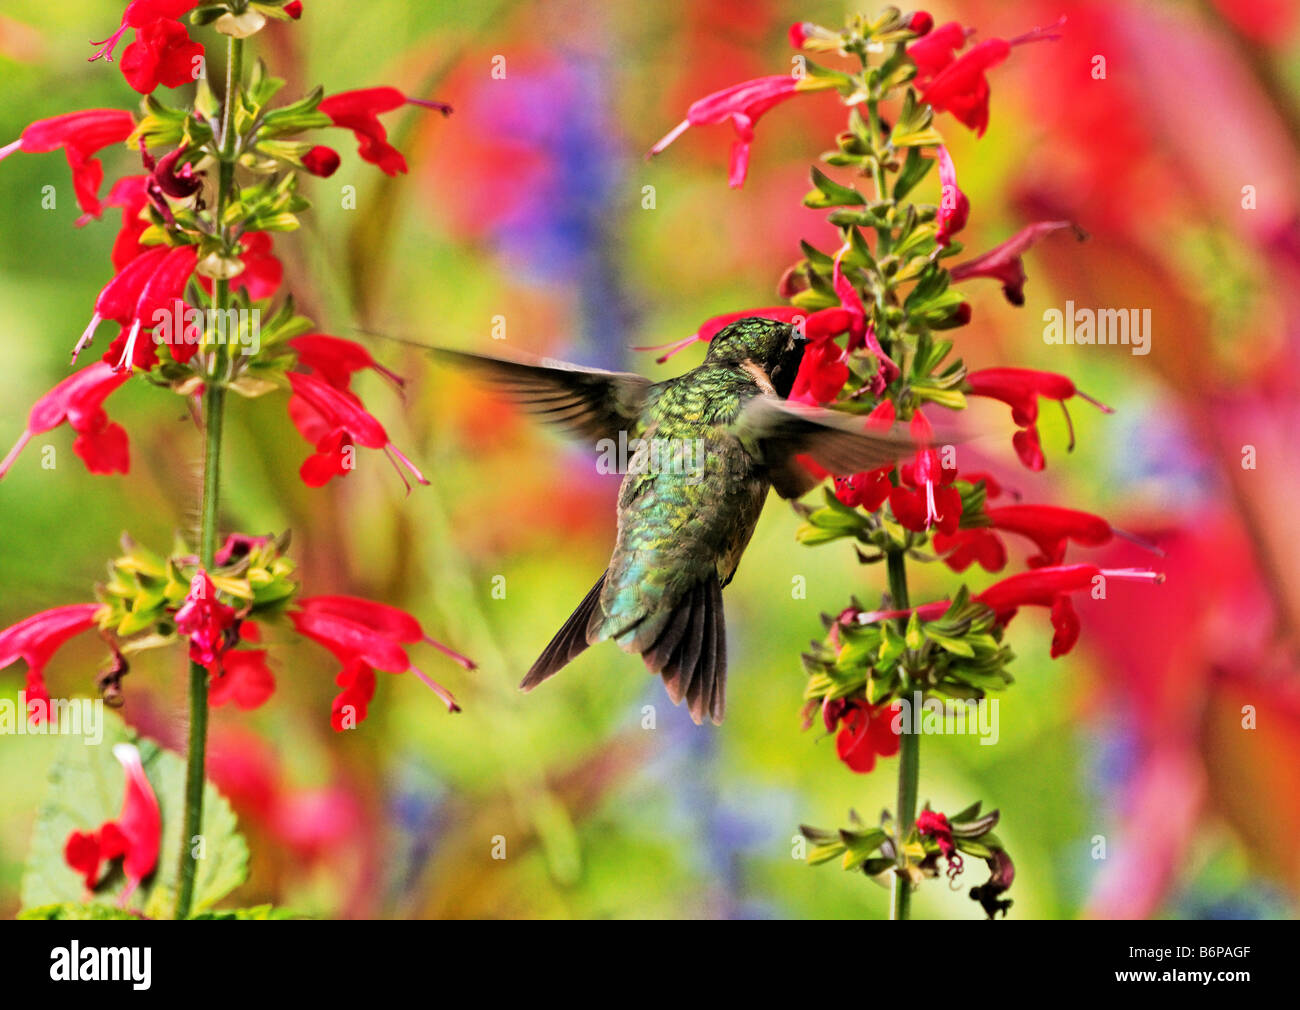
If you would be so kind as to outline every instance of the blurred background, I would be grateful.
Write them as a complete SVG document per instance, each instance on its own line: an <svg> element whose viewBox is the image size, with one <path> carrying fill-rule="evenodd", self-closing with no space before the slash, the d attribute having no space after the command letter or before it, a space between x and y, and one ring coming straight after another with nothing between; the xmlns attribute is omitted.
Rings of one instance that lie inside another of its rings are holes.
<svg viewBox="0 0 1300 1010"><path fill-rule="evenodd" d="M618 480L598 477L587 456L402 345L362 336L361 331L488 351L503 320L508 346L664 377L699 363L698 344L662 367L628 347L684 337L710 316L769 303L802 238L833 248L823 213L801 207L810 165L842 126L843 108L828 94L774 110L761 123L745 189L725 188L730 127L693 129L652 164L642 154L705 92L792 66L785 29L798 19L837 27L851 10L838 2L488 3L308 0L302 22L268 28L255 43L294 98L319 82L330 92L385 83L456 106L450 120L412 108L384 117L412 172L390 180L359 159L348 133L330 131L343 168L314 187L304 230L274 239L290 291L323 332L360 340L411 381L405 403L370 372L357 378L364 401L434 482L408 496L378 454L365 453L348 479L312 491L296 475L308 448L288 423L283 395L232 404L222 529L259 534L290 529L307 593L349 592L399 604L482 665L470 674L429 653L415 660L454 689L466 711L450 717L414 678L383 675L366 723L341 735L328 727L335 665L321 650L280 637L275 697L258 711L214 710L210 773L238 810L254 856L240 904L271 900L312 915L364 917L884 917L888 895L868 879L792 858L799 822L831 827L893 805L895 758L865 776L850 773L820 729L801 731L801 649L853 595L877 604L884 572L857 564L849 545L797 546L797 516L774 496L727 597L731 669L727 724L697 729L633 657L596 647L531 696L517 693L518 680L606 564ZM977 404L970 417L1000 432L980 462L1026 499L1088 509L1163 544L1168 583L1079 604L1084 632L1074 653L1052 662L1046 616L1036 610L1010 626L1017 683L1001 700L999 744L928 736L923 743L921 797L950 812L978 798L1004 812L998 832L1016 861L1013 917L1293 917L1300 887L1300 669L1297 665L1300 382L1300 9L1288 0L936 3L931 13L1007 38L1067 15L1063 41L1020 48L992 76L992 123L982 140L940 116L973 211L963 241L974 254L1039 218L1075 219L1092 240L1048 239L1027 255L1027 305L1014 309L992 282L972 282L973 323L955 335L970 368L1011 365L1065 372L1116 415L1075 407L1078 447L1071 456L1059 411L1044 409L1045 472L1033 475L1014 462L1005 407ZM182 402L134 381L109 404L133 440L129 477L92 477L73 456L67 427L38 438L60 454L51 472L31 447L0 485L0 628L42 608L87 600L124 530L161 551L196 521L200 442ZM30 404L55 383L106 279L119 211L77 230L66 163L58 154L17 154L0 165L0 449L19 436ZM118 23L122 2L6 0L0 24L0 145L37 117L137 101L117 70L85 58ZM12 914L53 740L0 735L0 914ZM179 649L138 661L125 683L127 721L174 747L184 739L184 669ZM1043 311L1076 306L1151 309L1153 350L1043 344ZM91 695L101 648L85 635L46 669L54 695ZM918 916L980 917L976 904L935 880L915 899ZM937 567L913 587L916 600L949 594L959 580ZM1072 560L1148 564L1133 550L1072 551ZM140 168L127 150L105 151L106 180ZM0 673L0 697L16 697L22 672ZM45 184L58 186L57 209L40 208ZM492 860L493 836L506 836L507 860Z"/></svg>

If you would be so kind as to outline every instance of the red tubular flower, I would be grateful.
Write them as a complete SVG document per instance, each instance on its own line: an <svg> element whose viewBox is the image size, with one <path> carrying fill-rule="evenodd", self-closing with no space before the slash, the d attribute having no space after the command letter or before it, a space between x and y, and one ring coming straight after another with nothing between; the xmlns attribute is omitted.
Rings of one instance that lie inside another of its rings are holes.
<svg viewBox="0 0 1300 1010"><path fill-rule="evenodd" d="M260 707L275 691L275 678L266 661L267 651L260 649L232 649L218 655L209 667L210 678L208 699L211 706L218 707L230 702L245 712ZM260 642L260 630L254 622L245 620L240 623L239 634L242 642ZM223 549L229 558L229 549L236 538L232 535Z"/></svg>
<svg viewBox="0 0 1300 1010"><path fill-rule="evenodd" d="M977 44L959 58L954 53L964 43L965 33L957 25L947 25L909 47L908 51L918 66L918 81L922 100L938 111L949 111L962 123L982 137L988 125L990 88L984 73L1006 60L1014 46L1034 41L1059 39L1061 35L1057 29L1064 19L1055 26L1035 29L1010 41L994 38Z"/></svg>
<svg viewBox="0 0 1300 1010"><path fill-rule="evenodd" d="M958 187L955 167L946 147L941 146L936 149L942 187L938 218L939 225L936 240L940 246L950 245L951 237L964 228L967 222L970 206L968 198Z"/></svg>
<svg viewBox="0 0 1300 1010"><path fill-rule="evenodd" d="M48 716L50 698L44 679L44 668L57 650L71 638L94 627L94 615L99 608L97 603L69 605L37 613L0 632L0 670L21 659L27 663L26 688L29 721L37 725Z"/></svg>
<svg viewBox="0 0 1300 1010"><path fill-rule="evenodd" d="M319 374L330 385L342 391L350 391L351 375L366 368L376 372L401 391L405 384L405 379L378 363L363 345L350 340L322 334L308 334L290 339L287 343L296 351L300 364Z"/></svg>
<svg viewBox="0 0 1300 1010"><path fill-rule="evenodd" d="M197 5L198 0L133 0L125 9L119 28L114 34L104 41L90 43L102 47L87 60L93 62L102 58L111 63L114 49L121 37L129 28L142 29L161 19L177 20Z"/></svg>
<svg viewBox="0 0 1300 1010"><path fill-rule="evenodd" d="M951 880L961 873L964 863L953 839L952 830L946 815L926 808L916 820L916 829L921 836L933 838L940 850L941 855L948 861L947 877Z"/></svg>
<svg viewBox="0 0 1300 1010"><path fill-rule="evenodd" d="M957 470L943 468L938 450L927 447L918 451L913 460L899 467L900 484L889 492L889 502L897 520L908 529L923 533L935 525L941 532L950 534L956 532L962 513L961 495L952 485ZM916 441L929 446L933 439L932 427L919 409L913 417L910 427L912 436Z"/></svg>
<svg viewBox="0 0 1300 1010"><path fill-rule="evenodd" d="M163 245L147 249L127 264L104 286L96 300L91 320L73 349L71 362L75 363L81 351L92 341L100 323L105 320L112 320L125 330L135 321L137 307L146 284L155 276L168 251Z"/></svg>
<svg viewBox="0 0 1300 1010"><path fill-rule="evenodd" d="M829 729L833 731L835 723L841 720L843 725L836 738L837 756L855 773L868 773L874 769L877 757L890 757L897 753L900 745L899 733L894 730L893 724L900 711L898 704L874 707L861 700L852 700L829 712L824 706L823 714Z"/></svg>
<svg viewBox="0 0 1300 1010"><path fill-rule="evenodd" d="M271 236L263 231L244 235L241 239L242 250L240 257L245 269L230 280L231 291L246 290L250 299L255 301L272 297L279 288L283 278L283 265L273 253Z"/></svg>
<svg viewBox="0 0 1300 1010"><path fill-rule="evenodd" d="M330 148L322 145L317 145L308 151L301 159L303 166L309 173L321 177L328 177L333 175L341 163L341 159L337 152Z"/></svg>
<svg viewBox="0 0 1300 1010"><path fill-rule="evenodd" d="M659 154L691 126L715 125L730 121L736 133L731 153L729 184L732 188L740 188L746 179L750 152L756 123L765 112L801 93L823 90L834 86L832 79L773 75L742 82L701 98L689 107L686 118L651 148L647 157Z"/></svg>
<svg viewBox="0 0 1300 1010"><path fill-rule="evenodd" d="M661 365L670 358L695 342L708 342L728 325L741 319L753 317L768 318L790 323L795 323L808 317L806 310L791 306L780 306L757 308L733 312L713 317L705 321L694 334L684 338L659 345L645 345L633 347L634 351L645 351L664 350L664 353L654 360Z"/></svg>
<svg viewBox="0 0 1300 1010"><path fill-rule="evenodd" d="M167 251L140 290L130 327L124 339L120 338L121 348L115 368L130 373L133 367L150 368L157 362L156 349L151 341L139 342L141 329L153 330L158 313L184 313L183 295L197 263L197 248L193 246L180 246ZM197 349L197 345L170 344L172 354L177 360L186 361ZM110 360L120 341L115 341L105 359Z"/></svg>
<svg viewBox="0 0 1300 1010"><path fill-rule="evenodd" d="M377 118L379 114L397 109L405 104L414 104L440 111L445 117L453 111L450 105L406 97L394 87L378 87L344 92L324 99L318 109L330 117L334 125L351 130L358 139L360 156L391 176L409 171L403 154L387 143L387 132Z"/></svg>
<svg viewBox="0 0 1300 1010"><path fill-rule="evenodd" d="M200 569L193 577L185 602L175 615L176 629L190 639L189 656L192 661L210 668L229 647L229 631L234 627L235 609L220 602L217 597L217 591L206 571Z"/></svg>
<svg viewBox="0 0 1300 1010"><path fill-rule="evenodd" d="M988 572L1002 571L1007 561L1006 549L1000 538L989 528L958 529L952 533L936 531L933 537L933 545L936 552L943 556L945 563L955 572L963 572L976 562Z"/></svg>
<svg viewBox="0 0 1300 1010"><path fill-rule="evenodd" d="M124 907L132 893L156 868L161 839L161 817L156 795L144 771L139 751L133 744L119 743L113 747L113 754L125 769L126 784L122 810L116 820L106 822L95 832L71 831L65 844L64 854L67 864L83 875L88 890L93 890L99 879L101 862L122 857L126 886L119 899L119 905Z"/></svg>
<svg viewBox="0 0 1300 1010"><path fill-rule="evenodd" d="M1017 368L991 368L970 373L967 378L970 395L990 397L1011 406L1013 420L1021 429L1013 438L1013 444L1022 462L1033 471L1043 470L1045 462L1037 432L1038 398L1044 397L1061 402L1069 430L1069 451L1074 448L1074 432L1065 400L1077 395L1106 413L1113 413L1113 409L1080 392L1069 378L1061 374Z"/></svg>
<svg viewBox="0 0 1300 1010"><path fill-rule="evenodd" d="M333 721L336 731L346 727L340 724L345 706L355 715L353 725L365 718L367 704L374 694L373 668L393 673L411 672L434 691L452 713L461 710L451 693L411 663L402 643L428 643L467 669L476 668L472 661L428 636L413 616L389 605L350 596L328 595L301 599L290 617L299 633L331 651L345 665L335 682L345 690L335 699Z"/></svg>
<svg viewBox="0 0 1300 1010"><path fill-rule="evenodd" d="M72 447L91 473L104 474L129 472L129 449L125 430L115 423L109 422L102 406L105 398L126 381L127 376L103 362L98 362L66 378L36 402L29 414L27 427L0 465L0 479L4 476L26 444L36 435L50 431L66 421L77 434Z"/></svg>
<svg viewBox="0 0 1300 1010"><path fill-rule="evenodd" d="M933 29L934 21L933 16L929 13L925 11L916 11L908 18L908 28L918 36L925 36Z"/></svg>
<svg viewBox="0 0 1300 1010"><path fill-rule="evenodd" d="M924 33L924 37L908 46L907 53L917 67L916 86L922 88L937 74L954 61L956 51L962 48L973 30L964 28L957 22L948 22L938 28Z"/></svg>
<svg viewBox="0 0 1300 1010"><path fill-rule="evenodd" d="M335 684L343 689L333 700L331 708L331 727L337 732L353 728L367 717L369 704L373 699L376 688L375 671L361 659L353 658L344 662L343 668L335 678Z"/></svg>
<svg viewBox="0 0 1300 1010"><path fill-rule="evenodd" d="M880 396L886 386L901 375L899 367L886 355L867 320L866 309L856 288L843 272L842 261L849 248L846 243L837 253L834 259L832 279L834 289L841 302L842 309L848 314L849 330L848 351L864 347L874 355L878 362L878 371L870 387L873 393ZM833 309L818 314L834 311Z"/></svg>
<svg viewBox="0 0 1300 1010"><path fill-rule="evenodd" d="M0 149L0 161L15 151L42 153L62 148L72 172L76 200L83 213L76 223L80 227L92 218L98 218L102 212L98 191L103 179L103 165L94 155L105 147L125 142L135 128L134 120L128 111L113 109L93 109L66 114L35 122L27 126L18 140Z"/></svg>
<svg viewBox="0 0 1300 1010"><path fill-rule="evenodd" d="M950 271L951 279L955 282L974 277L989 277L1002 283L1005 297L1013 305L1020 306L1024 304L1024 286L1027 280L1021 257L1024 252L1047 234L1066 228L1072 229L1080 241L1086 240L1086 233L1071 221L1041 221L1026 227L1004 243L975 258L956 265Z"/></svg>
<svg viewBox="0 0 1300 1010"><path fill-rule="evenodd" d="M367 412L356 397L331 385L315 374L290 372L287 377L293 392L289 406L290 416L302 435L316 446L316 454L307 459L300 470L300 477L311 487L321 486L335 476L344 476L351 467L351 447L355 444L385 451L409 491L411 486L400 469L404 465L421 485L430 483L412 462L394 447L381 423Z"/></svg>
<svg viewBox="0 0 1300 1010"><path fill-rule="evenodd" d="M161 84L169 88L176 88L196 81L195 70L204 55L203 46L190 39L185 26L175 19L159 18L138 30L136 39L124 51L121 62L121 70L129 85L140 94L149 94Z"/></svg>
<svg viewBox="0 0 1300 1010"><path fill-rule="evenodd" d="M303 11L303 5L302 0L291 0L285 5L283 9L288 16L294 20L298 20L302 17Z"/></svg>
<svg viewBox="0 0 1300 1010"><path fill-rule="evenodd" d="M122 225L114 243L111 259L114 270L119 273L131 262L147 250L140 243L140 238L150 225L142 215L148 202L147 187L149 175L122 177L114 183L103 203L103 207L120 207L122 211Z"/></svg>
<svg viewBox="0 0 1300 1010"><path fill-rule="evenodd" d="M793 401L817 406L834 400L850 377L846 352L832 340L820 340L806 344L789 398Z"/></svg>
<svg viewBox="0 0 1300 1010"><path fill-rule="evenodd" d="M1117 536L1159 553L1158 548L1142 539L1114 528L1105 519L1090 513L1056 506L1023 504L988 508L985 513L991 526L961 530L950 536L936 536L934 543L936 551L946 554L945 560L954 571L963 571L976 560L988 571L999 571L1006 563L1005 549L994 530L1016 533L1033 540L1040 553L1027 559L1027 564L1032 568L1061 565L1063 561L1067 545L1071 541L1089 547L1103 546Z"/></svg>
<svg viewBox="0 0 1300 1010"><path fill-rule="evenodd" d="M894 487L889 477L895 467L891 464L869 471L835 479L836 495L839 501L851 507L860 507L871 513L880 508ZM887 431L896 421L896 411L892 400L883 400L866 417L866 427Z"/></svg>
<svg viewBox="0 0 1300 1010"><path fill-rule="evenodd" d="M1079 621L1069 597L1070 593L1090 589L1105 579L1162 583L1164 575L1145 569L1102 569L1094 565L1078 565L1045 567L1007 577L972 598L995 610L998 623L1005 626L1015 615L1019 607L1032 605L1050 608L1051 622L1055 631L1051 651L1053 659L1067 654L1077 641L1080 629Z"/></svg>

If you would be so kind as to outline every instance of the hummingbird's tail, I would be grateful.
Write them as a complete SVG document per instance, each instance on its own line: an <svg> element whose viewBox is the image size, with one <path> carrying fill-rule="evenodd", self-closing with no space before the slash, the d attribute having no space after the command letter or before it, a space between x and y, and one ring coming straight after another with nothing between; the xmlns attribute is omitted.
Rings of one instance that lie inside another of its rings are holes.
<svg viewBox="0 0 1300 1010"><path fill-rule="evenodd" d="M725 711L726 653L725 623L720 584L715 572L697 583L679 601L654 643L642 652L642 658L650 671L661 675L670 698L676 706L685 698L693 721L699 726L707 715L716 726L722 723Z"/></svg>
<svg viewBox="0 0 1300 1010"><path fill-rule="evenodd" d="M662 609L655 620L637 620L617 636L626 651L639 652L650 671L661 675L670 698L675 705L685 699L694 722L700 725L706 716L720 726L725 712L726 652L725 625L720 582L714 572L684 593L665 617ZM605 616L599 605L607 574L602 575L530 669L519 687L526 692L548 679L584 651L592 641L611 636L608 629L602 627ZM652 642L636 632L658 627Z"/></svg>
<svg viewBox="0 0 1300 1010"><path fill-rule="evenodd" d="M596 583L535 662L520 685L521 690L529 691L556 673L585 650L589 645L587 633L593 614L599 613L599 602L607 573L603 573Z"/></svg>

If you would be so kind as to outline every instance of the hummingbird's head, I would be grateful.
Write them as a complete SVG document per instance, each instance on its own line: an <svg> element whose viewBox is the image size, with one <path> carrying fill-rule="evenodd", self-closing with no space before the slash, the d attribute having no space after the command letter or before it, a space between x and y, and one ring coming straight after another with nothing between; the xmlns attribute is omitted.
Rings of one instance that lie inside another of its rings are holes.
<svg viewBox="0 0 1300 1010"><path fill-rule="evenodd" d="M778 395L784 398L789 395L803 355L806 339L792 324L760 317L749 317L730 324L712 338L705 360L705 364L739 366L748 360L759 365L769 376Z"/></svg>

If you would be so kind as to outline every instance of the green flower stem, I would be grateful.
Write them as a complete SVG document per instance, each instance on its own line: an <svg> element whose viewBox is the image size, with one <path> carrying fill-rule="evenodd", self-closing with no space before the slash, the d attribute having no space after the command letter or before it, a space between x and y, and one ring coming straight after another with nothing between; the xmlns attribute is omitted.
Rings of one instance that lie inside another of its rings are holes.
<svg viewBox="0 0 1300 1010"><path fill-rule="evenodd" d="M920 735L906 731L905 725L900 741L897 799L895 813L896 839L896 872L892 884L890 920L904 920L909 918L911 883L907 873L907 858L902 848L905 839L915 821L918 790ZM888 577L892 608L905 609L910 606L907 582L904 550L894 549L887 552Z"/></svg>
<svg viewBox="0 0 1300 1010"><path fill-rule="evenodd" d="M197 867L194 848L202 829L208 713L208 671L202 664L190 661L190 714L185 793L184 828L181 840L180 868L175 918L186 919L191 913ZM214 566L220 498L220 478L226 389L221 375L224 355L222 345L214 345L209 358L203 397L204 449L204 473L201 505L199 562L206 571ZM233 128L233 111L242 77L243 40L231 37L229 41L218 181L214 212L218 229L233 185L237 141ZM214 287L214 307L219 314L230 307L230 288L228 280L218 280Z"/></svg>

